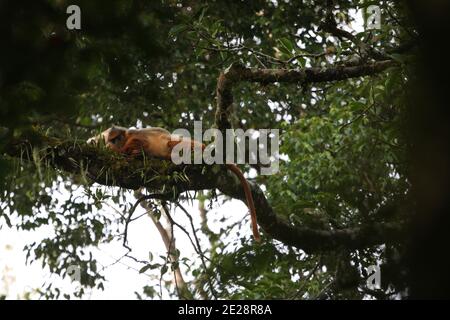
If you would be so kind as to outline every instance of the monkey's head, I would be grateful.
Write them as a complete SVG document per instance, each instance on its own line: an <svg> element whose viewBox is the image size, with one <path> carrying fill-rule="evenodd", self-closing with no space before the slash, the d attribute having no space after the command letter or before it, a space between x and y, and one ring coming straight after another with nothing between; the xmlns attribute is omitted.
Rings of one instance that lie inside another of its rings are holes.
<svg viewBox="0 0 450 320"><path fill-rule="evenodd" d="M121 147L125 144L126 136L128 129L123 127L113 125L112 127L104 131L100 134L96 136L92 137L87 140L87 143L97 145L102 142L106 145L105 146L115 151L119 151Z"/></svg>

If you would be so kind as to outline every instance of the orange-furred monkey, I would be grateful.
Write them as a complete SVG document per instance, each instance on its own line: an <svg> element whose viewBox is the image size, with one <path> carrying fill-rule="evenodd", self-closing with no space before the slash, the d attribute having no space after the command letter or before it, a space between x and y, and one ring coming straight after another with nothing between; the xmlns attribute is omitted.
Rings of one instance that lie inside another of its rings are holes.
<svg viewBox="0 0 450 320"><path fill-rule="evenodd" d="M107 147L117 152L132 156L136 156L144 152L147 156L170 160L173 147L178 144L185 144L189 148L193 148L198 145L203 150L206 146L202 143L188 138L172 135L165 129L156 127L141 129L128 129L123 127L113 126L106 130L99 135L89 139L87 143L97 143L102 139ZM251 191L248 182L243 175L240 169L234 164L226 164L227 168L235 174L239 179L245 192L246 201L250 211L252 224L253 235L256 241L260 242L260 237L257 224L256 211Z"/></svg>

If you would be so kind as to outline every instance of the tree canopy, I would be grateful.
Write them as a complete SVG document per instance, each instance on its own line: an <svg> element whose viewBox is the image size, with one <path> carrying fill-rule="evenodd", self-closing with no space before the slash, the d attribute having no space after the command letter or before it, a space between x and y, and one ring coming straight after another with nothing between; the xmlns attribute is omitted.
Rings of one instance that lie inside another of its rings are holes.
<svg viewBox="0 0 450 320"><path fill-rule="evenodd" d="M0 1L0 21L3 45L0 54L0 226L32 231L50 225L54 235L25 247L29 261L39 261L64 278L72 265L80 266L79 290L66 296L82 297L88 288L101 288L106 280L92 249L103 243L120 242L127 251L125 258L137 263L141 272L167 279L160 287L144 282L140 298L157 298L163 289L175 298L215 299L389 299L409 297L412 284L408 248L417 199L414 195L411 126L411 112L419 55L420 28L414 19L415 6L395 1L221 1L64 1ZM194 121L201 121L204 128L280 129L279 171L272 175L260 175L262 163L241 165L249 178L264 241L259 246L252 241L246 219L234 225L224 220L219 234L208 229L209 207L234 199L246 201L239 180L220 165L175 165L169 161L148 158L131 160L100 147L88 145L85 140L114 124L129 127L162 127L171 131L180 127L193 131ZM134 208L142 206L158 229L167 249L167 256L138 261L127 241L128 224L135 223ZM81 30L68 30L66 9L72 2L81 8ZM172 237L174 230L188 236L197 255L186 257ZM181 226L171 214L177 208L190 217L200 214L202 223ZM47 298L60 298L60 290L51 284L40 293ZM367 284L373 266L381 275L381 282L374 287ZM80 191L84 196L61 200L60 189L73 194ZM184 204L194 201L199 203L199 211L185 211ZM381 17L379 27L368 27L374 17L372 10ZM120 209L111 215L111 204Z"/></svg>

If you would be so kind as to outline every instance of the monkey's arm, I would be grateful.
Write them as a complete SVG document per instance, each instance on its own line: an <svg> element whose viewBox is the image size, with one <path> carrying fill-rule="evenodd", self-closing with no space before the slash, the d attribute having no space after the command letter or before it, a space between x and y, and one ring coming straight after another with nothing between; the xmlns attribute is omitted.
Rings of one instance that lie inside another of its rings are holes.
<svg viewBox="0 0 450 320"><path fill-rule="evenodd" d="M142 152L144 152L148 149L147 142L142 139L136 138L132 138L127 140L123 147L119 150L119 152L130 156L136 156L142 154Z"/></svg>

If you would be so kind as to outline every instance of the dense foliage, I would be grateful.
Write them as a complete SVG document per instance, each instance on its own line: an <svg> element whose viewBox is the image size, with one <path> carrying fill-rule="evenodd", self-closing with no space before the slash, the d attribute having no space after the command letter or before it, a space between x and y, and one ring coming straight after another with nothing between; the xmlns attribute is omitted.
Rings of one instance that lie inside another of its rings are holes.
<svg viewBox="0 0 450 320"><path fill-rule="evenodd" d="M224 220L220 235L211 232L205 223L194 228L200 234L206 258L199 255L188 257L176 250L167 256L137 263L142 272L170 279L179 265L188 282L182 290L171 281L161 283L174 297L259 299L346 298L398 298L407 294L407 269L402 260L405 244L402 232L406 232L411 210L408 146L405 129L408 112L407 92L415 60L415 31L403 5L393 1L380 1L381 27L360 32L345 28L364 13L374 1L171 1L73 1L81 7L81 30L68 30L65 25L67 1L0 1L0 27L3 45L0 51L0 127L2 155L0 159L1 206L0 219L1 226L31 231L51 225L54 236L26 247L30 260L42 261L52 272L65 276L69 265L78 265L82 269L80 291L69 294L82 295L87 287L102 288L105 279L91 250L102 243L122 240L128 222L124 216L109 213L105 202L112 203L125 212L133 205L133 191L125 188L102 188L79 170L66 171L54 166L42 152L50 139L82 145L85 139L114 124L125 126L160 126L168 129L185 128L192 130L194 120L203 120L204 129L215 126L216 87L219 74L233 63L260 69L294 69L350 67L388 60L396 64L381 71L337 81L275 83L241 81L234 86L234 110L230 120L234 127L245 129L275 128L281 131L280 172L270 176L257 175L252 181L260 186L275 214L300 230L312 230L331 234L328 242L306 247L294 246L272 239L270 232L265 232L263 243L257 247L249 236L237 236L229 230L246 230L241 234L248 235L248 220L232 226ZM208 204L230 199L213 190L209 192L185 192L180 199L196 197L207 211ZM23 136L40 141L30 154L13 155L9 144ZM361 242L332 244L335 230L356 231ZM368 269L374 265L381 267L381 287L367 288ZM158 297L161 288L143 282L140 297ZM364 242L386 225L396 228L395 237L379 231L380 238ZM50 286L41 292L46 297L59 297L59 290ZM152 202L155 224L165 207ZM67 199L60 198L58 191L63 189L74 195ZM241 168L257 172L257 166ZM104 168L115 165L111 160Z"/></svg>

